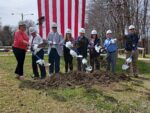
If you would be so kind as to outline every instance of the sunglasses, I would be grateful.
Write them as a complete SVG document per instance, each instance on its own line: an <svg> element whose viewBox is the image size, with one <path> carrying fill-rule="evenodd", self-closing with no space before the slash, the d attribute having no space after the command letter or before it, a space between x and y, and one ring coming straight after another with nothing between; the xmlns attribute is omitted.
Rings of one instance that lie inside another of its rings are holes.
<svg viewBox="0 0 150 113"><path fill-rule="evenodd" d="M129 29L132 30L136 30L134 29Z"/></svg>

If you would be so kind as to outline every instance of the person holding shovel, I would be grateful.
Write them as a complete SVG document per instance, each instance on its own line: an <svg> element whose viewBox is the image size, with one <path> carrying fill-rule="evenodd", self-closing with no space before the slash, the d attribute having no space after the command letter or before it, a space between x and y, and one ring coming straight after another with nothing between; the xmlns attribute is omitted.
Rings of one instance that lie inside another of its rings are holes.
<svg viewBox="0 0 150 113"><path fill-rule="evenodd" d="M134 76L134 77L138 77L137 60L138 62L138 48L137 50L138 46L139 38L136 32L135 27L134 25L130 25L129 28L129 33L126 37L125 42L125 46L126 58L130 58L128 57L132 56L132 62L129 64L129 68L130 74Z"/></svg>
<svg viewBox="0 0 150 113"><path fill-rule="evenodd" d="M48 50L48 58L49 62L51 65L49 67L49 76L51 76L55 73L57 76L60 70L60 56L62 56L63 52L63 47L64 41L62 35L60 35L57 31L57 25L58 24L54 23L52 25L52 32L49 33L48 36L47 40L49 45Z"/></svg>
<svg viewBox="0 0 150 113"><path fill-rule="evenodd" d="M65 44L63 49L64 55L65 67L65 71L67 74L68 70L69 67L70 71L73 71L73 58L71 54L70 55L70 50L68 47L67 48ZM71 42L72 45L74 45L74 39L72 37L71 31L72 30L68 29L67 28L64 40L64 44L69 43L67 42Z"/></svg>
<svg viewBox="0 0 150 113"><path fill-rule="evenodd" d="M27 48L29 45L29 38L27 34L26 33L26 23L24 21L20 21L19 24L19 29L15 32L14 37L14 41L12 49L13 49L13 52L15 56L17 61L17 65L15 70L16 78L21 80L25 79L24 78L23 74L24 75L23 69L25 57L27 49Z"/></svg>
<svg viewBox="0 0 150 113"><path fill-rule="evenodd" d="M98 57L99 59L98 55L99 57L99 54L95 49L96 44L98 47L100 44L100 39L98 38L97 31L96 30L92 30L90 39L88 47L89 48L90 58L90 64L92 67L92 71L94 71L94 66L96 70L99 70L100 68L100 63Z"/></svg>
<svg viewBox="0 0 150 113"><path fill-rule="evenodd" d="M43 79L46 77L46 73L45 66L43 65L37 64L37 60L38 60L37 56L41 59L45 58L44 57L44 51L42 47L38 47L39 45L43 43L43 39L41 38L39 34L37 34L37 31L35 27L30 27L29 29L29 33L31 34L30 38L30 42L29 40L31 46L32 56L32 70L33 68L34 79L40 79L38 78ZM39 76L38 67L39 66L41 74L41 77Z"/></svg>
<svg viewBox="0 0 150 113"><path fill-rule="evenodd" d="M85 37L85 29L83 28L81 28L79 32L80 34L80 35L77 40L77 47L76 45L78 54L82 55L84 60L85 59L87 58L87 52L89 41L87 37ZM82 59L81 58L77 58L77 63L78 71L86 71L85 67L86 68L87 67L83 64L82 63Z"/></svg>
<svg viewBox="0 0 150 113"><path fill-rule="evenodd" d="M117 52L117 48L116 39L113 38L112 31L110 30L109 29L106 33L106 40L104 42L104 46L107 51L107 70L109 70L110 71L111 70L114 74L116 70L116 64Z"/></svg>

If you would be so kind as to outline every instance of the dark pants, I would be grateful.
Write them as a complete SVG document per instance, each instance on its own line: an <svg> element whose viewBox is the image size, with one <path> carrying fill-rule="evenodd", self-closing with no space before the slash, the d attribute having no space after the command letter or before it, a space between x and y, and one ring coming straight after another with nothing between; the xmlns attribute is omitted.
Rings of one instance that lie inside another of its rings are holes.
<svg viewBox="0 0 150 113"><path fill-rule="evenodd" d="M109 70L110 72L110 70L114 73L116 69L116 57L117 53L115 52L110 52L112 53L107 53L107 70Z"/></svg>
<svg viewBox="0 0 150 113"><path fill-rule="evenodd" d="M73 57L69 54L64 54L65 68L65 72L68 72L68 67L70 70L71 72L73 69L73 64L72 60L73 62Z"/></svg>
<svg viewBox="0 0 150 113"><path fill-rule="evenodd" d="M26 51L25 50L13 47L13 52L15 56L17 61L17 65L15 71L16 74L20 76L23 76L23 69L25 57Z"/></svg>
<svg viewBox="0 0 150 113"><path fill-rule="evenodd" d="M54 48L52 48L49 54L49 63L51 64L49 68L49 72L50 74L54 73L54 70L55 70L55 73L59 73L60 69L60 57L56 49ZM54 69L54 68L55 68L55 69Z"/></svg>
<svg viewBox="0 0 150 113"><path fill-rule="evenodd" d="M92 67L92 71L94 71L94 67L97 71L98 70L100 69L100 63L98 57L99 56L91 55L90 56L90 64Z"/></svg>
<svg viewBox="0 0 150 113"><path fill-rule="evenodd" d="M33 53L32 55L32 66L34 77L39 77L38 66L39 66L41 74L41 78L45 78L46 77L46 73L45 66L37 64L36 61L39 60ZM44 57L44 53L43 49L39 51L36 55L41 59L45 58Z"/></svg>

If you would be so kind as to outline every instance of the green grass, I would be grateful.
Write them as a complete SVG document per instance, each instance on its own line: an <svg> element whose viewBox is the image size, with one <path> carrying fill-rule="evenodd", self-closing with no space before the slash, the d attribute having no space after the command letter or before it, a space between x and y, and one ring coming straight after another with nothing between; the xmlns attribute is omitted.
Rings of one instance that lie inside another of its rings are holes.
<svg viewBox="0 0 150 113"><path fill-rule="evenodd" d="M14 73L15 65L16 67L16 62L14 56L1 56L0 59L0 113L149 113L150 111L150 68L149 70L150 64L142 61L138 61L138 65L140 73L143 77L135 79L136 78L132 78L132 81L128 82L124 82L114 83L109 86L99 86L95 85L90 88L79 87L73 88L68 88L50 89L52 88L37 90L30 87L19 87L24 83L15 79L14 78L15 74ZM31 64L31 56L27 56L25 62L25 73L27 81L32 81L31 77L32 73ZM118 73L122 72L121 67L125 60L118 59L117 64L117 71ZM62 58L61 63L61 72L64 72L64 62ZM74 59L74 67L76 67L76 63ZM44 59L47 60L47 55ZM28 84L23 84L26 85Z"/></svg>

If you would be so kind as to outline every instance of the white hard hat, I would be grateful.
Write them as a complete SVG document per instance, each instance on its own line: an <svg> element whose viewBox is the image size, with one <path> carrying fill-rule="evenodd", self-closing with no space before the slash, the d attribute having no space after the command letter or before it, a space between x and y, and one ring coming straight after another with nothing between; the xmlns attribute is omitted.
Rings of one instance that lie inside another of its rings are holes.
<svg viewBox="0 0 150 113"><path fill-rule="evenodd" d="M35 27L31 27L30 26L29 31L31 34L38 31L36 29Z"/></svg>
<svg viewBox="0 0 150 113"><path fill-rule="evenodd" d="M80 28L79 33L85 33L85 29L84 28Z"/></svg>
<svg viewBox="0 0 150 113"><path fill-rule="evenodd" d="M57 28L57 24L54 22L53 22L51 27L53 28Z"/></svg>
<svg viewBox="0 0 150 113"><path fill-rule="evenodd" d="M19 26L23 25L27 26L26 25L25 21L19 21L18 25L19 23Z"/></svg>
<svg viewBox="0 0 150 113"><path fill-rule="evenodd" d="M112 34L112 31L111 30L107 30L106 34Z"/></svg>
<svg viewBox="0 0 150 113"><path fill-rule="evenodd" d="M92 30L91 34L94 34L92 35L97 34L97 31L96 30Z"/></svg>
<svg viewBox="0 0 150 113"><path fill-rule="evenodd" d="M71 29L67 29L66 32L66 33L71 34Z"/></svg>
<svg viewBox="0 0 150 113"><path fill-rule="evenodd" d="M129 30L134 29L135 29L135 26L134 25L130 25L129 28Z"/></svg>

